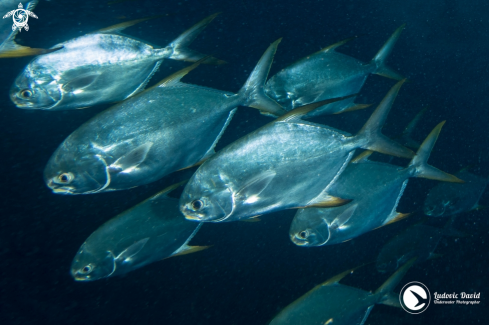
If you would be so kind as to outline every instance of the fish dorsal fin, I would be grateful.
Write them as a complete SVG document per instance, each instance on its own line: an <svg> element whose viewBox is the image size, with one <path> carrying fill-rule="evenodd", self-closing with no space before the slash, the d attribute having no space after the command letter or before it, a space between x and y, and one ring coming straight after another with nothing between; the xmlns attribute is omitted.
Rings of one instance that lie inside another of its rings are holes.
<svg viewBox="0 0 489 325"><path fill-rule="evenodd" d="M208 57L204 57L206 58L201 59L193 64L185 68L180 70L165 78L149 89L155 88L158 87L166 87L173 86L179 83L181 79L191 71L198 67L201 63L205 61Z"/></svg>
<svg viewBox="0 0 489 325"><path fill-rule="evenodd" d="M77 77L71 80L62 86L63 89L69 92L73 92L77 90L81 90L89 86L95 82L99 77L102 74L99 72L89 72L91 73L84 74Z"/></svg>
<svg viewBox="0 0 489 325"><path fill-rule="evenodd" d="M349 38L348 38L330 45L324 48L317 52L318 53L325 53L333 51L337 48L359 37L360 36L354 36Z"/></svg>
<svg viewBox="0 0 489 325"><path fill-rule="evenodd" d="M294 109L277 118L274 122L290 122L295 120L299 120L305 115L317 108L331 103L343 100L349 98L357 96L359 94L355 94L351 95L324 100L314 103L308 104Z"/></svg>
<svg viewBox="0 0 489 325"><path fill-rule="evenodd" d="M45 54L53 52L62 49L63 47L59 47L52 49L32 48L24 46L18 44L14 41L14 37L10 37L6 40L5 40L3 45L0 49L0 58L12 58L17 57L32 56ZM16 33L11 33L14 34Z"/></svg>
<svg viewBox="0 0 489 325"><path fill-rule="evenodd" d="M176 47L186 47L192 43L195 39L209 23L213 21L217 16L221 14L221 12L218 12L207 17L202 20L185 31L177 38L171 43Z"/></svg>
<svg viewBox="0 0 489 325"><path fill-rule="evenodd" d="M251 223L261 222L260 221L262 220L258 218L260 215L255 215L257 216L254 216L248 219L243 219L238 221L244 222Z"/></svg>
<svg viewBox="0 0 489 325"><path fill-rule="evenodd" d="M356 270L366 265L370 264L372 263L366 263L351 269L349 269L339 274L334 276L321 284L321 286L325 286L332 285L336 284L343 279L346 275L351 274Z"/></svg>
<svg viewBox="0 0 489 325"><path fill-rule="evenodd" d="M332 113L336 115L342 113L355 111L365 109L373 105L374 104L355 104L351 106L350 107L338 112Z"/></svg>
<svg viewBox="0 0 489 325"><path fill-rule="evenodd" d="M116 257L116 260L120 261L124 261L134 256L141 251L149 239L149 237L147 237L136 242L128 247Z"/></svg>
<svg viewBox="0 0 489 325"><path fill-rule="evenodd" d="M241 200L245 201L251 199L252 197L256 197L260 195L270 183L277 174L273 171L266 171L254 178L243 186L241 189L236 192L235 196Z"/></svg>
<svg viewBox="0 0 489 325"><path fill-rule="evenodd" d="M210 248L212 246L189 246L185 244L179 249L170 256L171 257L185 255L197 252Z"/></svg>
<svg viewBox="0 0 489 325"><path fill-rule="evenodd" d="M369 161L368 158L372 155L374 151L370 150L366 150L351 160L350 163L360 163Z"/></svg>
<svg viewBox="0 0 489 325"><path fill-rule="evenodd" d="M337 229L341 227L347 223L350 219L356 210L358 206L358 204L353 204L355 205L350 206L334 219L330 226L332 228Z"/></svg>
<svg viewBox="0 0 489 325"><path fill-rule="evenodd" d="M166 195L172 191L176 189L189 181L187 180L189 179L182 181L175 184L171 185L164 189L150 199L154 199L159 197L163 195Z"/></svg>
<svg viewBox="0 0 489 325"><path fill-rule="evenodd" d="M114 168L122 170L122 172L129 172L135 168L143 162L146 158L149 151L153 144L152 142L148 142L139 146L123 156L118 159L112 164L111 163L110 168Z"/></svg>
<svg viewBox="0 0 489 325"><path fill-rule="evenodd" d="M110 26L90 33L88 34L102 33L107 34L118 33L127 28L137 24L141 22L149 20L159 18L164 16L162 15L157 15L159 16L155 16L144 18L138 19L125 22Z"/></svg>

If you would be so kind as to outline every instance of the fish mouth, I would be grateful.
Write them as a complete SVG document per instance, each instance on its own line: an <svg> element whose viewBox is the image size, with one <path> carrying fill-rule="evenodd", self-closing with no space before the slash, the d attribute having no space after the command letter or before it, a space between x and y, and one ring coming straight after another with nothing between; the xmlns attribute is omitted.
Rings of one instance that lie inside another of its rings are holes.
<svg viewBox="0 0 489 325"><path fill-rule="evenodd" d="M297 235L293 235L292 237L291 235L291 239L294 244L298 246L306 246L308 245L307 241L304 240L299 238Z"/></svg>
<svg viewBox="0 0 489 325"><path fill-rule="evenodd" d="M198 216L194 216L190 215L184 213L185 218L188 220L195 221L200 221L198 222L202 221L202 217Z"/></svg>
<svg viewBox="0 0 489 325"><path fill-rule="evenodd" d="M77 275L73 276L74 280L78 282L85 282L90 280L89 277L84 277L76 276Z"/></svg>
<svg viewBox="0 0 489 325"><path fill-rule="evenodd" d="M74 188L70 187L59 187L57 188L51 188L53 193L58 194L76 194L72 191L74 191Z"/></svg>

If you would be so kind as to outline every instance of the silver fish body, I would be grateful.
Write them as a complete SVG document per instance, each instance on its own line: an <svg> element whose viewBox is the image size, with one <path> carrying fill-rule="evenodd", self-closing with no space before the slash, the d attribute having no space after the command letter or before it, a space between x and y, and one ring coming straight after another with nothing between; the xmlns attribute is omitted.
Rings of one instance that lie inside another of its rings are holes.
<svg viewBox="0 0 489 325"><path fill-rule="evenodd" d="M477 208L480 199L486 188L488 182L487 178L481 177L473 174L465 170L459 172L455 175L466 182L462 184L446 184L444 183L438 184L429 191L424 203L423 210L426 215L433 217L445 217L469 211Z"/></svg>
<svg viewBox="0 0 489 325"><path fill-rule="evenodd" d="M322 106L326 102L319 102L298 108L227 146L202 164L186 186L180 200L182 213L190 220L219 222L250 218L254 216L284 209L318 205L325 206L344 204L345 201L329 195L329 187L343 171L356 148L371 148L410 158L411 152L382 135L379 130L403 82L401 81L392 88L359 133L353 136L326 126L305 121L300 118L316 107Z"/></svg>
<svg viewBox="0 0 489 325"><path fill-rule="evenodd" d="M374 162L363 162L365 163L350 164L331 187L329 193L334 196L352 199L353 201L346 205L340 207L326 208L311 208L298 210L292 222L289 233L290 238L298 246L318 246L335 244L343 242L379 227L385 224L397 216L396 208L406 186L409 172L396 166Z"/></svg>
<svg viewBox="0 0 489 325"><path fill-rule="evenodd" d="M187 221L178 210L178 200L160 193L154 196L117 216L107 222L90 235L82 245L74 258L71 267L71 273L76 281L91 281L127 273L143 266L186 251L199 250L186 245L196 233L201 225Z"/></svg>
<svg viewBox="0 0 489 325"><path fill-rule="evenodd" d="M286 307L273 318L269 325L293 325L297 324L304 325L339 325L364 324L375 304L382 304L393 306L400 307L398 296L392 292L396 286L408 270L412 265L414 261L409 261L386 281L374 292L370 292L338 283L342 278L354 270L346 271L319 285Z"/></svg>
<svg viewBox="0 0 489 325"><path fill-rule="evenodd" d="M358 93L364 84L369 74L374 73L382 74L398 80L403 79L400 75L385 66L384 61L390 53L404 26L401 26L389 39L376 56L370 63L364 63L347 55L334 51L339 46L344 44L347 40L335 44L304 58L280 71L269 80L266 85L266 92L268 96L274 99L286 109L291 110L297 107L326 99L345 96ZM370 105L358 105L354 103L355 97L347 99L326 105L308 114L307 118L323 114L335 114L348 110L364 108Z"/></svg>
<svg viewBox="0 0 489 325"><path fill-rule="evenodd" d="M104 111L87 122L75 131L59 146L50 159L44 171L45 182L55 193L70 194L86 194L126 189L153 182L174 171L192 166L214 153L213 148L229 123L238 105L258 105L259 95L255 90L260 89L255 82L264 83L265 73L256 79L253 73L241 91L237 94L181 83L179 79L199 64L197 63L192 66L184 69L167 78L159 84ZM273 43L255 69L268 71L278 43ZM276 103L268 99L270 107L281 109Z"/></svg>
<svg viewBox="0 0 489 325"><path fill-rule="evenodd" d="M435 127L422 144L406 169L384 163L374 162L368 160L350 164L345 171L331 187L329 191L332 195L348 198L354 200L343 206L326 209L320 209L316 208L299 210L292 223L289 233L290 238L297 246L319 246L339 243L353 238L382 226L402 219L407 215L396 212L397 206L410 177L422 177L450 182L463 182L455 176L443 172L427 164L429 156L444 123L444 121Z"/></svg>
<svg viewBox="0 0 489 325"><path fill-rule="evenodd" d="M143 89L159 67L163 59L169 58L178 59L197 60L204 55L193 57L196 53L183 47L194 39L200 31L215 18L215 14L198 23L165 48L158 49L142 41L117 33L121 30L138 22L146 20L142 19L118 25L99 32L90 33L56 45L52 48L61 48L60 50L34 58L16 79L10 91L10 97L17 107L27 109L58 110L80 109L98 104L121 101L135 94Z"/></svg>
<svg viewBox="0 0 489 325"><path fill-rule="evenodd" d="M414 257L417 257L416 264L418 264L432 257L434 252L444 233L444 229L437 228L421 224L418 224L407 229L390 240L381 250L376 261L376 267L378 271L383 273L388 272L392 272L409 260Z"/></svg>

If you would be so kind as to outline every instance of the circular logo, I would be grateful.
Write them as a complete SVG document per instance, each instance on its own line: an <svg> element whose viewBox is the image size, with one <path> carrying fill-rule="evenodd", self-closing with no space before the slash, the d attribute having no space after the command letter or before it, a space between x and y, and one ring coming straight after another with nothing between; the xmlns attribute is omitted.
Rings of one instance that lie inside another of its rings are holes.
<svg viewBox="0 0 489 325"><path fill-rule="evenodd" d="M407 312L413 314L420 314L428 308L431 299L429 290L425 285L419 282L414 281L407 284L403 287L400 293L399 297L402 308Z"/></svg>

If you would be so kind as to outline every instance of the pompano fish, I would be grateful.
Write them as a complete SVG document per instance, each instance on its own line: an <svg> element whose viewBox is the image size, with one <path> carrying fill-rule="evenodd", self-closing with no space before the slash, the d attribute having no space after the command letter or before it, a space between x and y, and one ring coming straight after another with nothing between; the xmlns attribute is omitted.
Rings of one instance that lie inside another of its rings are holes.
<svg viewBox="0 0 489 325"><path fill-rule="evenodd" d="M423 210L426 215L433 217L445 217L457 214L476 209L479 207L479 201L488 183L488 179L483 177L478 176L471 173L467 170L463 169L455 175L466 182L463 184L439 184L430 190L425 200Z"/></svg>
<svg viewBox="0 0 489 325"><path fill-rule="evenodd" d="M146 43L119 33L124 29L151 18L140 19L119 24L55 45L54 48L63 48L61 50L34 58L16 79L10 91L10 98L17 107L27 109L57 110L78 109L100 104L121 101L143 90L152 76L158 69L163 59L168 58L177 60L196 61L205 56L186 48L195 38L218 14L213 14L192 27L177 38L166 47L157 49ZM220 63L214 59L209 58L205 63Z"/></svg>
<svg viewBox="0 0 489 325"><path fill-rule="evenodd" d="M179 82L181 78L199 64L197 63L172 75L155 86L112 107L94 117L72 133L58 148L49 160L44 172L45 182L55 193L70 194L85 194L127 189L155 181L172 172L192 166L213 154L215 145L231 120L237 106L241 105L255 107L272 114L281 115L284 111L279 105L264 94L263 87L278 44L280 39L269 46L241 90L236 94Z"/></svg>
<svg viewBox="0 0 489 325"><path fill-rule="evenodd" d="M349 270L342 273L317 286L285 308L270 322L270 325L339 325L364 324L375 304L382 304L395 307L400 307L399 297L393 291L397 285L407 272L414 262L414 259L404 265L373 293L356 288L344 285L339 283L339 281L354 270Z"/></svg>
<svg viewBox="0 0 489 325"><path fill-rule="evenodd" d="M180 200L181 212L190 220L219 222L246 219L259 215L285 209L309 206L334 206L347 203L343 199L329 196L329 187L344 169L356 148L364 148L404 157L412 157L412 152L382 135L380 129L403 82L402 80L392 88L357 135L353 136L326 126L305 121L300 118L313 109L340 98L307 105L296 109L227 146L202 164L191 178L185 188Z"/></svg>
<svg viewBox="0 0 489 325"><path fill-rule="evenodd" d="M407 168L403 168L389 164L370 161L362 161L350 164L329 191L330 195L353 199L348 205L327 209L322 208L302 209L298 211L292 222L289 233L290 238L297 246L320 246L340 243L349 240L374 229L399 220L407 216L396 211L397 206L410 177L420 177L450 182L463 182L455 176L443 172L427 164L429 156L444 123L440 122L425 140Z"/></svg>
<svg viewBox="0 0 489 325"><path fill-rule="evenodd" d="M395 271L401 265L415 256L417 257L416 264L438 256L434 252L442 237L447 235L458 236L465 236L452 227L455 218L452 217L447 223L444 228L437 228L422 224L418 224L410 227L393 238L381 249L376 261L376 267L378 271L382 273Z"/></svg>
<svg viewBox="0 0 489 325"><path fill-rule="evenodd" d="M13 31L11 27L13 22L11 16L5 15L0 21L0 58L5 58L29 56L49 53L57 50L60 48L54 48L50 50L37 48L32 48L19 45L14 40L19 30L17 27ZM14 9L18 8L19 0L2 0L0 3L0 13L4 14ZM38 3L38 0L34 0L26 3L25 9L32 12Z"/></svg>
<svg viewBox="0 0 489 325"><path fill-rule="evenodd" d="M194 246L187 246L188 242L192 239L202 225L186 221L178 210L178 200L166 195L181 184L175 184L108 221L89 236L87 240L82 244L71 265L71 273L76 281L90 281L117 275L124 274L151 263L173 256L186 254L202 250L208 247Z"/></svg>
<svg viewBox="0 0 489 325"><path fill-rule="evenodd" d="M405 25L396 30L370 63L365 63L346 55L336 52L336 48L346 43L350 38L327 47L318 52L304 58L282 70L269 79L266 85L266 93L288 110L304 105L326 99L359 93L369 74L373 73L399 80L403 79L400 75L386 66L385 61L391 52ZM324 114L340 113L344 111L362 109L371 105L354 104L355 96L341 101L329 104L315 110L306 116L309 117Z"/></svg>

